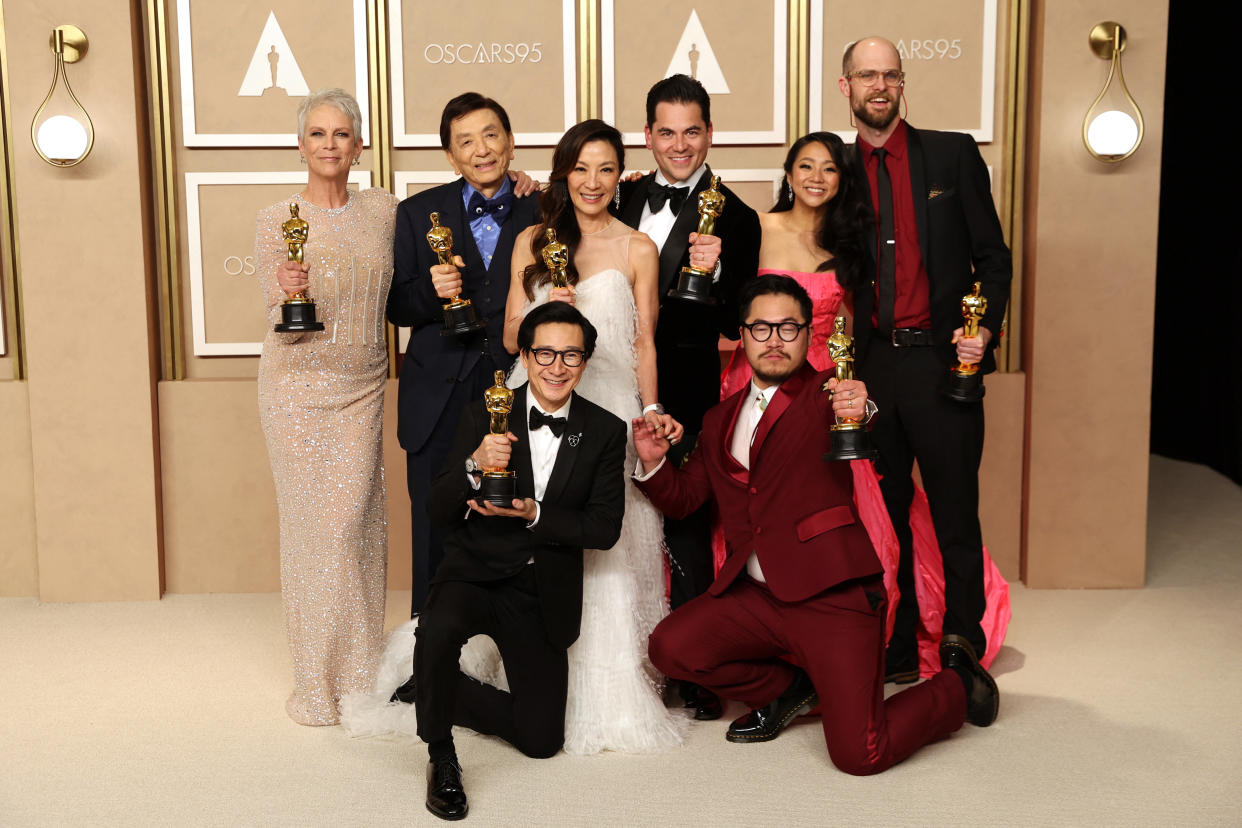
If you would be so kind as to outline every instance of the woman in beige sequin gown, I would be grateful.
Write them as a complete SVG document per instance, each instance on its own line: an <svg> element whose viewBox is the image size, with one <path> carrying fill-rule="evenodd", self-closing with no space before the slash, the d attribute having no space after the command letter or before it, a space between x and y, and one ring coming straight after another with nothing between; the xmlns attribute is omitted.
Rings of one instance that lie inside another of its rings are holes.
<svg viewBox="0 0 1242 828"><path fill-rule="evenodd" d="M348 174L362 150L358 104L343 90L325 90L308 97L299 110L299 146L308 168L308 183L304 191L259 212L256 231L257 270L266 302L269 331L264 342L258 377L260 415L275 483L280 519L282 601L294 673L294 689L285 706L290 718L303 725L336 725L339 699L350 692L368 692L382 644L387 554L387 523L381 436L387 364L383 314L392 274L392 248L396 198L381 189L347 190ZM281 320L280 300L305 288L315 303L323 332L276 333L270 327ZM309 231L302 265L290 261L281 226L290 218L289 203L296 203Z"/></svg>

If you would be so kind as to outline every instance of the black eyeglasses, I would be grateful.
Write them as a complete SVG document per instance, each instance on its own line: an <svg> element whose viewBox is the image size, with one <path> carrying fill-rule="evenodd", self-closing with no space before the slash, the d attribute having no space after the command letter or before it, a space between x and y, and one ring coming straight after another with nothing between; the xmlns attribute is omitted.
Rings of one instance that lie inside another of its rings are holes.
<svg viewBox="0 0 1242 828"><path fill-rule="evenodd" d="M559 355L563 364L569 368L574 368L583 364L586 358L585 351L578 349L556 350L548 348L535 348L531 351L537 364L544 366L551 365Z"/></svg>
<svg viewBox="0 0 1242 828"><path fill-rule="evenodd" d="M847 78L857 80L866 85L872 85L877 79L882 79L885 85L889 87L897 87L904 79L904 72L897 70L875 71L877 70L857 70L846 75Z"/></svg>
<svg viewBox="0 0 1242 828"><path fill-rule="evenodd" d="M772 332L776 330L780 339L785 342L793 342L799 335L802 330L810 327L810 323L803 323L785 322L775 323L764 321L757 321L752 323L741 323L740 327L748 331L753 339L757 342L766 342L771 338Z"/></svg>

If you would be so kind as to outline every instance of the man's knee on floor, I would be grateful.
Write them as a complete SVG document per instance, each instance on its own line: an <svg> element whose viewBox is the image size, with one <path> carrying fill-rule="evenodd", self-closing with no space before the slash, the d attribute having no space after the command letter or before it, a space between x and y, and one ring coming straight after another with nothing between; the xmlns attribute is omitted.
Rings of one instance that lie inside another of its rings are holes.
<svg viewBox="0 0 1242 828"><path fill-rule="evenodd" d="M840 770L848 774L856 776L875 775L888 767L880 763L880 757L863 742L854 745L847 745L841 744L829 746L829 756L834 765Z"/></svg>
<svg viewBox="0 0 1242 828"><path fill-rule="evenodd" d="M527 757L538 759L545 759L556 755L561 749L564 743L563 730L544 733L524 735L515 746Z"/></svg>

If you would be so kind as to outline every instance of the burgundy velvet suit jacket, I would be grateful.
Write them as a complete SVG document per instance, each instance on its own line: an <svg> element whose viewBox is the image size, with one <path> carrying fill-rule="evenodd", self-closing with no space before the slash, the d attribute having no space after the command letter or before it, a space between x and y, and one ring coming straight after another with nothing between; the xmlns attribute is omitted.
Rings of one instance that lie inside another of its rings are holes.
<svg viewBox="0 0 1242 828"><path fill-rule="evenodd" d="M751 551L756 553L770 591L781 601L801 601L848 580L879 574L883 570L854 507L852 476L848 463L821 460L830 445L829 427L834 421L828 394L820 389L831 373L818 373L807 364L780 385L759 422L751 450L749 471L734 460L729 449L741 403L750 395L750 385L707 411L696 450L680 470L666 462L650 479L639 484L656 507L671 518L684 518L712 497L718 505L727 547L726 561L708 592L719 596L743 571Z"/></svg>

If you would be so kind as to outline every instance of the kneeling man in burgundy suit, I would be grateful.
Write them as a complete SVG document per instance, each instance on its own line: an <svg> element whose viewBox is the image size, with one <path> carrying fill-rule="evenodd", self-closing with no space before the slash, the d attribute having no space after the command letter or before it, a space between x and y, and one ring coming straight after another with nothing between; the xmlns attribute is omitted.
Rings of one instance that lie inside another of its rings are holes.
<svg viewBox="0 0 1242 828"><path fill-rule="evenodd" d="M633 426L641 473L635 478L658 509L674 519L687 515L714 497L719 509L728 551L724 565L709 591L672 612L652 633L648 647L652 663L667 676L699 684L754 709L731 724L726 737L736 743L774 739L789 721L822 703L822 722L830 758L839 769L858 775L882 772L920 747L958 730L965 720L987 727L998 714L998 690L964 637L945 636L940 649L942 673L885 701L883 689L887 598L880 563L854 508L849 464L823 461L835 416L860 420L875 412L863 383L817 372L806 363L812 303L803 288L787 276L767 275L747 280L740 297L744 348L755 377L750 385L707 412L696 451L680 470L663 461L669 444L636 419Z"/></svg>

